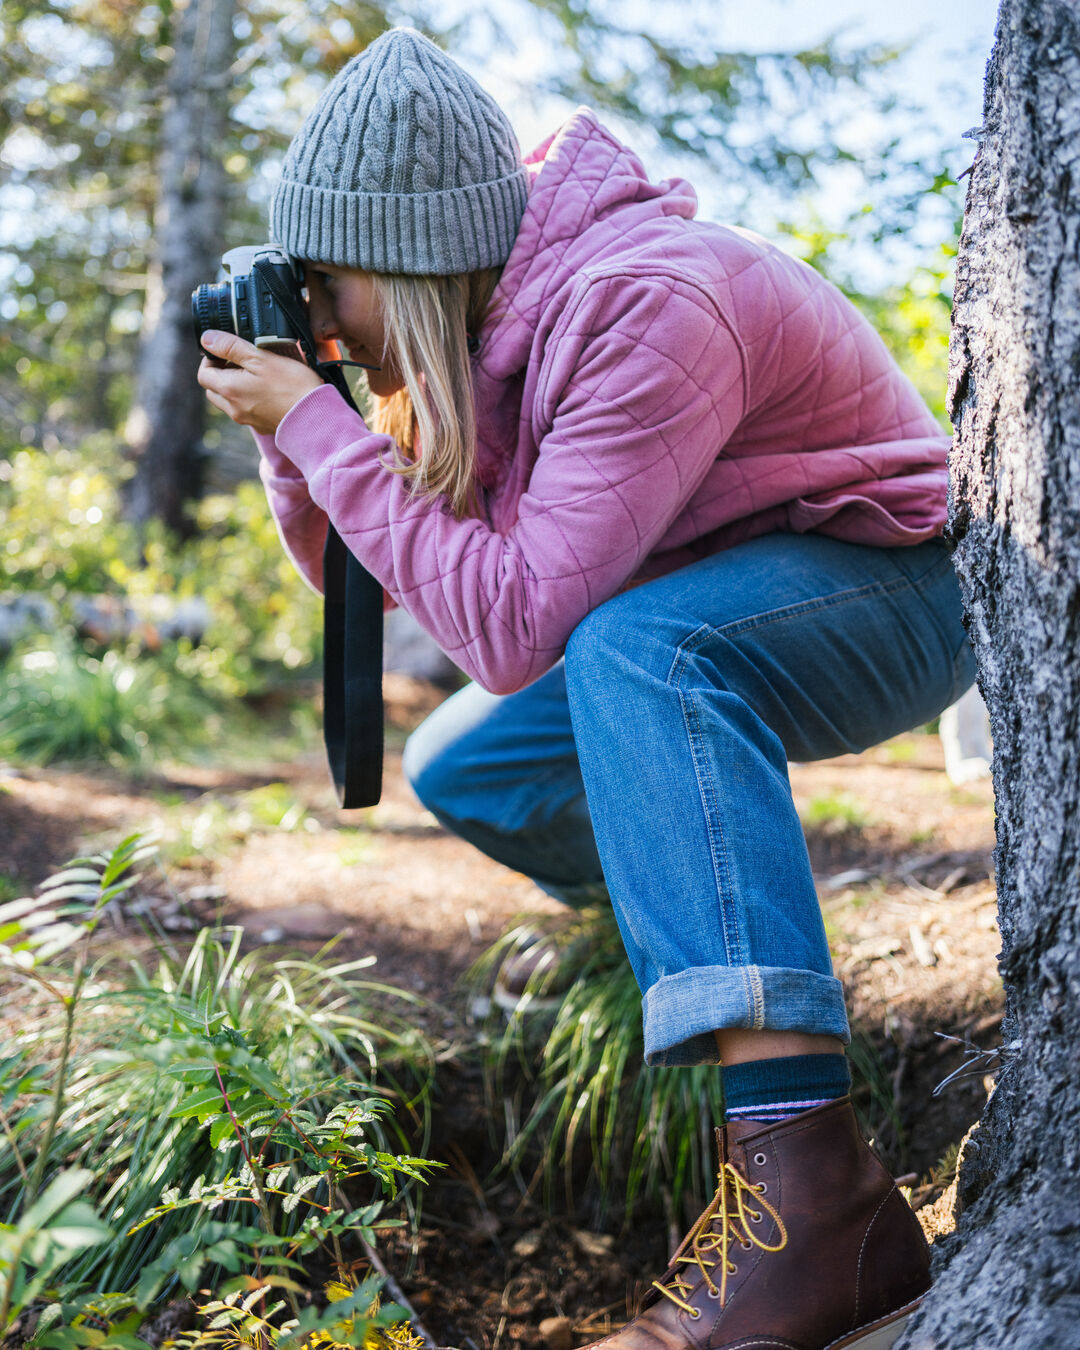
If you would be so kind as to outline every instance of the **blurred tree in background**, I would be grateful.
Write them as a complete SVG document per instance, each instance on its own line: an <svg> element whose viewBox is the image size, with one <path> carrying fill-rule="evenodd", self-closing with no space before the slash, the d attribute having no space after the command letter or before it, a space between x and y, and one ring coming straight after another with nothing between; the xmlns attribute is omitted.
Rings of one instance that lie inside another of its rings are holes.
<svg viewBox="0 0 1080 1350"><path fill-rule="evenodd" d="M201 496L201 447L205 418L205 402L191 396L198 358L191 341L189 296L196 285L214 274L228 214L228 180L224 162L231 105L229 86L235 48L235 0L189 0L173 10L156 161L152 230L132 408L127 421L126 439L137 464L130 497L130 514L137 523L158 517L181 534L189 531L186 503Z"/></svg>
<svg viewBox="0 0 1080 1350"><path fill-rule="evenodd" d="M14 442L47 448L108 427L136 465L127 511L138 522L157 516L179 532L192 528L186 505L201 493L203 456L228 440L225 462L253 463L247 443L219 425L204 434L204 406L192 384L197 355L190 333L187 296L199 280L213 280L224 248L264 237L266 204L280 153L325 80L391 22L414 22L455 50L477 18L440 33L425 10L406 6L287 0L163 0L136 6L125 0L12 0L0 21L0 212L4 227L0 237L0 404L8 427L0 453L10 455ZM649 127L672 150L702 158L733 182L791 194L811 188L825 168L859 159L844 137L852 106L840 95L871 86L897 53L881 47L847 50L830 41L810 50L761 54L716 51L699 39L678 44L618 24L609 5L532 0L533 16L562 37L553 92ZM903 229L917 191L876 212L875 229ZM788 105L819 110L812 137L784 114ZM889 144L863 166L872 182L880 182L891 161ZM918 192L942 187L931 171L917 181ZM505 27L507 8L477 11ZM878 90L869 106L880 107L895 95Z"/></svg>
<svg viewBox="0 0 1080 1350"><path fill-rule="evenodd" d="M189 529L185 503L199 495L203 444L203 402L193 382L198 356L191 331L189 297L195 283L214 279L224 248L265 235L258 169L283 151L291 129L315 93L327 63L347 59L387 25L388 10L372 5L215 0L133 5L127 0L36 0L5 5L0 25L0 213L5 227L0 238L0 402L17 442L47 448L110 427L137 462L128 508L137 521L158 517L177 530Z"/></svg>

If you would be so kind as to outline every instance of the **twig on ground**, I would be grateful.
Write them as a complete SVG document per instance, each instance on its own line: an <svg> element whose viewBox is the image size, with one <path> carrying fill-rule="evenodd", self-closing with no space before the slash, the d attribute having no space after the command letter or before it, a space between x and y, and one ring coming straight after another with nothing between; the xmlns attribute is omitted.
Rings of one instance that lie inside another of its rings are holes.
<svg viewBox="0 0 1080 1350"><path fill-rule="evenodd" d="M438 1344L424 1326L412 1305L376 1251L367 1240L362 1238L362 1243L366 1256L372 1267L383 1278L385 1288L392 1300L402 1306L406 1311L413 1333L431 1350L437 1350Z"/></svg>
<svg viewBox="0 0 1080 1350"><path fill-rule="evenodd" d="M934 1033L945 1042L951 1042L964 1048L964 1061L960 1066L938 1083L932 1091L932 1096L937 1097L953 1082L979 1075L985 1075L995 1060L999 1060L1016 1048L1016 1044L1005 1047L980 1048L967 1039L940 1032Z"/></svg>

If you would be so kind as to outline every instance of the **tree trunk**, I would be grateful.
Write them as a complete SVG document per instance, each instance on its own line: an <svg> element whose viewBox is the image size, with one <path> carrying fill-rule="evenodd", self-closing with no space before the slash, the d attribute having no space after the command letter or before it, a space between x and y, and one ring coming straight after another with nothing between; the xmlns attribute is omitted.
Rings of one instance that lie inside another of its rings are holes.
<svg viewBox="0 0 1080 1350"><path fill-rule="evenodd" d="M133 406L126 437L138 463L128 503L128 515L138 523L157 518L181 533L191 532L185 505L200 495L205 401L194 379L199 359L190 316L190 293L196 285L217 279L226 216L227 178L222 161L228 118L228 73L234 53L233 18L236 0L188 0L176 3L166 106L162 121L158 198L154 224L156 248L148 279Z"/></svg>
<svg viewBox="0 0 1080 1350"><path fill-rule="evenodd" d="M982 689L992 720L997 818L997 872L1006 1012L1002 1071L960 1174L963 1215L935 1263L937 1282L917 1321L894 1350L1019 1350L1080 1345L1080 801L1080 174L1080 7L1075 0L1003 0L987 81L983 129L969 187L959 259L950 366L950 409L956 430L949 516Z"/></svg>

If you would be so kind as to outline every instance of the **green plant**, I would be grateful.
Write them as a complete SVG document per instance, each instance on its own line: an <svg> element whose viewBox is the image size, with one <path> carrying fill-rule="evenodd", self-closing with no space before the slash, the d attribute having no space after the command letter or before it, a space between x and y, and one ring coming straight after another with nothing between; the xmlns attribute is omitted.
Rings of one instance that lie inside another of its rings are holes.
<svg viewBox="0 0 1080 1350"><path fill-rule="evenodd" d="M958 1140L949 1145L946 1151L937 1164L930 1169L927 1184L942 1192L949 1187L956 1178L963 1141Z"/></svg>
<svg viewBox="0 0 1080 1350"><path fill-rule="evenodd" d="M913 737L909 735L895 738L885 743L882 747L887 760L891 764L901 765L913 762L917 754L917 744Z"/></svg>
<svg viewBox="0 0 1080 1350"><path fill-rule="evenodd" d="M200 1306L199 1311L205 1318L213 1315L207 1326L177 1338L175 1345L183 1350L197 1350L216 1345L271 1350L319 1350L323 1347L359 1347L363 1350L419 1350L423 1343L402 1318L405 1310L395 1304L382 1305L379 1295L379 1281L370 1277L361 1283L345 1278L329 1282L325 1287L327 1306L323 1311L311 1306L298 1317L279 1326L270 1319L282 1308L280 1303L259 1309L258 1304L266 1302L266 1291L258 1287L242 1299L239 1290Z"/></svg>
<svg viewBox="0 0 1080 1350"><path fill-rule="evenodd" d="M91 1206L78 1199L90 1174L84 1169L72 1168L58 1174L43 1192L27 1205L15 1223L0 1225L0 1275L3 1279L3 1291L0 1297L0 1336L10 1332L21 1315L42 1295L59 1268L76 1253L106 1241L111 1234Z"/></svg>
<svg viewBox="0 0 1080 1350"><path fill-rule="evenodd" d="M21 1054L8 1058L1 1067L16 1070L16 1082L7 1082L0 1122L20 1179L19 1201L11 1221L0 1226L0 1339L4 1336L64 1263L78 1252L100 1246L111 1234L92 1206L81 1199L91 1175L87 1169L62 1167L42 1191L54 1140L65 1103L67 1070L74 1040L76 1014L88 978L89 943L109 904L118 900L134 883L134 869L147 853L136 835L126 840L107 858L81 859L46 881L40 900L24 898L0 906L0 963L19 981L33 985L51 1000L60 1019L58 1052L51 1084L39 1101L34 1160L28 1169L21 1146L29 1135L26 1120L9 1121L8 1111L15 1101L37 1086L40 1071L23 1063ZM55 958L74 950L72 971L54 969Z"/></svg>
<svg viewBox="0 0 1080 1350"><path fill-rule="evenodd" d="M185 1096L169 1114L173 1118L195 1118L216 1151L231 1154L229 1171L214 1183L198 1177L186 1195L173 1186L130 1232L134 1233L164 1217L185 1209L195 1212L193 1222L141 1271L136 1293L146 1307L174 1275L193 1292L205 1265L236 1257L235 1240L257 1250L255 1279L284 1288L297 1316L296 1282L274 1274L263 1275L261 1265L300 1267L263 1249L287 1242L290 1250L304 1255L327 1241L332 1248L336 1268L347 1269L340 1235L352 1229L370 1244L382 1205L377 1199L355 1209L345 1203L346 1187L360 1177L393 1196L399 1176L421 1181L428 1163L372 1147L370 1126L388 1111L386 1100L364 1096L366 1085L345 1082L340 1077L310 1084L305 1091L290 1089L263 1059L252 1054L243 1033L228 1025L226 1013L181 1015L179 1019L192 1037L183 1055L174 1056L168 1071L185 1085ZM255 1209L262 1237L247 1225L227 1225L202 1219L224 1202L238 1202ZM280 1219L305 1206L303 1223L286 1237L278 1234ZM233 1239L234 1248L226 1253L221 1243ZM355 1094L359 1101L337 1100Z"/></svg>
<svg viewBox="0 0 1080 1350"><path fill-rule="evenodd" d="M152 826L160 842L162 855L167 864L191 862L197 857L214 858L223 855L231 845L242 842L249 831L238 828L239 823L225 802L210 791L193 801L170 806L159 816L155 815Z"/></svg>
<svg viewBox="0 0 1080 1350"><path fill-rule="evenodd" d="M872 818L869 812L847 792L815 794L800 815L805 828L827 834L839 834L847 832L859 832L872 823Z"/></svg>
<svg viewBox="0 0 1080 1350"><path fill-rule="evenodd" d="M190 802L182 798L159 799L161 810L154 815L152 826L163 856L170 864L191 861L195 855L219 857L254 832L275 831L317 831L319 825L285 783L276 782L241 793L218 793L210 790Z"/></svg>
<svg viewBox="0 0 1080 1350"><path fill-rule="evenodd" d="M285 783L273 782L243 793L240 799L240 808L248 817L253 825L292 831L302 827L307 819L305 810Z"/></svg>
<svg viewBox="0 0 1080 1350"><path fill-rule="evenodd" d="M122 516L119 475L110 467L115 449L107 435L89 437L81 446L59 448L50 453L21 448L8 460L0 460L0 533L7 545L0 553L0 588L49 596L70 630L73 602L80 595L121 597L152 634L159 602L201 601L210 619L203 635L162 645L180 687L193 683L214 702L262 694L273 686L287 686L317 666L321 651L321 610L282 548L260 483L241 483L233 494L207 496L197 505L196 536L183 544L155 523L140 533ZM130 662L138 653L138 643L120 641L121 655Z"/></svg>
<svg viewBox="0 0 1080 1350"><path fill-rule="evenodd" d="M334 856L341 867L350 868L376 862L380 856L380 847L369 829L339 828L336 833L341 844Z"/></svg>
<svg viewBox="0 0 1080 1350"><path fill-rule="evenodd" d="M517 1168L536 1153L549 1196L560 1172L568 1203L580 1202L583 1169L593 1175L596 1207L601 1215L621 1188L629 1210L637 1198L656 1203L666 1192L675 1204L712 1193L715 1168L714 1126L722 1120L723 1099L719 1073L709 1066L653 1070L644 1066L640 992L626 959L610 906L582 910L550 934L569 959L558 962L560 979L572 963L575 976L550 1018L529 1011L526 1003L492 1039L488 1053L488 1091L496 1103L492 1116L507 1120L506 1159ZM486 954L474 973L482 979L536 928L532 922L509 933ZM541 974L534 991L541 994L547 976Z"/></svg>
<svg viewBox="0 0 1080 1350"><path fill-rule="evenodd" d="M332 1350L336 1347L358 1347L362 1350L419 1350L424 1343L404 1319L405 1308L381 1302L379 1278L370 1276L360 1281L348 1272L324 1285L326 1308L311 1304L296 1316L280 1319L286 1303L275 1296L277 1286L251 1276L240 1277L243 1286L197 1305L199 1323L194 1329L181 1332L166 1343L180 1350L202 1350L218 1346L258 1350ZM147 1342L134 1334L144 1316L137 1299L129 1295L81 1294L48 1309L30 1344L57 1350L151 1350Z"/></svg>
<svg viewBox="0 0 1080 1350"><path fill-rule="evenodd" d="M17 1033L17 1053L0 1063L0 1098L7 1149L0 1153L0 1200L17 1223L48 1167L79 1165L81 1193L100 1217L100 1239L49 1270L64 1325L48 1333L72 1332L92 1290L133 1297L141 1310L177 1283L192 1291L216 1269L234 1274L219 1292L251 1291L253 1277L296 1302L295 1259L327 1246L335 1266L348 1270L344 1241L372 1242L385 1194L394 1195L399 1180L421 1180L429 1163L390 1150L411 1115L423 1136L431 1051L404 1019L386 1011L396 992L355 978L369 962L277 959L241 954L241 930L201 931L185 958L159 948L155 970L105 958L69 992L61 989L62 1019L50 1007ZM95 876L112 878L118 860L88 859L60 874L46 896L0 909L9 922L0 934L7 963L19 968L32 952L34 978L47 989L54 984L48 903L72 885L71 903L84 903ZM374 996L383 1004L377 1022L362 1012ZM58 1060L49 1057L57 1038L64 1049ZM140 841L123 846L134 858ZM118 897L113 889L96 912ZM36 1155L33 1172L23 1161Z"/></svg>
<svg viewBox="0 0 1080 1350"><path fill-rule="evenodd" d="M0 753L20 762L46 764L62 760L146 764L152 751L205 740L221 722L212 704L193 681L177 674L165 660L145 657L133 661L111 651L98 658L89 657L58 639L48 647L34 649L9 662L0 707Z"/></svg>

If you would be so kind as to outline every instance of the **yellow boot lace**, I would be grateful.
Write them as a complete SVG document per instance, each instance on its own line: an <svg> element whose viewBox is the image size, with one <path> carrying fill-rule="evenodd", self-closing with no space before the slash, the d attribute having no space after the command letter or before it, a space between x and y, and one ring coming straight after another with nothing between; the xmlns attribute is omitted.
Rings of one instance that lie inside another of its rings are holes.
<svg viewBox="0 0 1080 1350"><path fill-rule="evenodd" d="M683 1243L672 1264L697 1266L707 1285L711 1297L719 1299L721 1307L725 1305L728 1276L736 1273L737 1268L729 1256L730 1247L736 1241L744 1250L755 1246L764 1252L777 1252L787 1245L787 1233L779 1214L764 1198L764 1184L753 1185L730 1162L724 1161L718 1175L718 1191ZM652 1281L654 1288L696 1319L702 1314L687 1301L697 1282L684 1279L686 1272L676 1271L668 1284ZM751 1224L761 1223L763 1216L761 1210L767 1211L779 1229L780 1239L774 1246L765 1242L752 1231ZM718 1265L720 1269L719 1285L713 1278L713 1271Z"/></svg>

